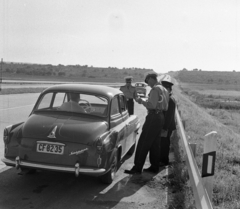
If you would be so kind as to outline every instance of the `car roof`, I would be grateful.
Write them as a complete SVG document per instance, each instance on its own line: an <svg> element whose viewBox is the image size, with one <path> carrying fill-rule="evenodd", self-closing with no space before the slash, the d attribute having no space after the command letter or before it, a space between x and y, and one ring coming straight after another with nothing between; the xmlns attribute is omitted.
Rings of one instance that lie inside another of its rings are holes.
<svg viewBox="0 0 240 209"><path fill-rule="evenodd" d="M83 92L87 94L94 94L101 95L106 97L111 98L118 94L123 93L119 89L107 86L101 85L80 84L79 84L63 84L59 85L55 85L48 88L43 91L42 93L45 93L51 91L70 91Z"/></svg>

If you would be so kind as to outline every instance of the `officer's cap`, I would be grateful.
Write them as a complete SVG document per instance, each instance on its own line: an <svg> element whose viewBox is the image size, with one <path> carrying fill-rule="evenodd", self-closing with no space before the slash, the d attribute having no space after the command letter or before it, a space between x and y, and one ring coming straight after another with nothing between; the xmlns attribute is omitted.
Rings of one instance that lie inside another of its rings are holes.
<svg viewBox="0 0 240 209"><path fill-rule="evenodd" d="M148 72L145 74L145 83L149 84L148 83L148 79L151 78L157 79L158 75L156 72L152 71Z"/></svg>
<svg viewBox="0 0 240 209"><path fill-rule="evenodd" d="M124 78L126 82L131 82L133 79L133 77L131 76L127 76Z"/></svg>

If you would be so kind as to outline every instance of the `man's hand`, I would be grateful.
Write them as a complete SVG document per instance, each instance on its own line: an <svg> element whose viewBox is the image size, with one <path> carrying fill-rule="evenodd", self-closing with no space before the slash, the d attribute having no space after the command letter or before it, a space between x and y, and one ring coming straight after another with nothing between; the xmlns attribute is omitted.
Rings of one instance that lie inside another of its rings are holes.
<svg viewBox="0 0 240 209"><path fill-rule="evenodd" d="M140 104L142 103L142 99L139 97L135 100Z"/></svg>
<svg viewBox="0 0 240 209"><path fill-rule="evenodd" d="M167 137L168 131L169 130L166 130L162 129L161 132L161 137Z"/></svg>

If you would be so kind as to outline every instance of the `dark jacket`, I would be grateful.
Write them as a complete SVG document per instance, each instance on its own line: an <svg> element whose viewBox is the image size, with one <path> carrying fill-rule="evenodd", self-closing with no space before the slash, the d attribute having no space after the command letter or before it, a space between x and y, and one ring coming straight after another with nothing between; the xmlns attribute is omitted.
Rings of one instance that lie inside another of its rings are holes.
<svg viewBox="0 0 240 209"><path fill-rule="evenodd" d="M163 128L165 130L171 131L176 130L175 114L176 102L175 98L170 94L169 99L168 110L165 112L164 117L165 115L165 120Z"/></svg>

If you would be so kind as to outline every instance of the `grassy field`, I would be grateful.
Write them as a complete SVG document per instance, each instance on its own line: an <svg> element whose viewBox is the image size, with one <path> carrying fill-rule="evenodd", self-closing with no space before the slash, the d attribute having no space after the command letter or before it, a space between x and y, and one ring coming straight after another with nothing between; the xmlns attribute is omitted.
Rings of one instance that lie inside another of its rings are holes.
<svg viewBox="0 0 240 209"><path fill-rule="evenodd" d="M8 89L3 89L0 91L0 95L13 94L18 94L33 93L39 93L43 91L43 90L47 88L10 88Z"/></svg>
<svg viewBox="0 0 240 209"><path fill-rule="evenodd" d="M236 91L240 89L240 85L234 84L226 84L226 82L219 83L217 82L209 84L206 83L206 77L200 78L196 78L195 83L188 83L185 81L192 79L192 73L190 73L190 77L188 79L185 71L184 79L178 78L180 88L174 88L174 92L178 102L178 106L181 112L182 119L186 121L186 126L185 130L190 142L197 143L197 156L196 160L200 171L201 171L204 135L212 131L216 131L218 134L217 147L217 155L216 159L214 180L213 197L213 204L216 209L240 208L240 127L239 123L240 117L239 111L240 107L239 103L240 99L240 94ZM224 72L219 78L215 76L221 74L219 72L213 75L208 74L209 78L214 77L216 81L223 78L227 74ZM240 77L239 80L230 83L240 83ZM231 76L227 76L230 82L232 78Z"/></svg>

